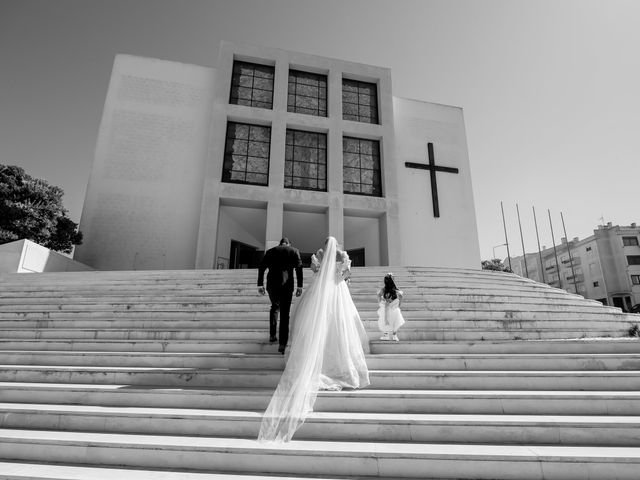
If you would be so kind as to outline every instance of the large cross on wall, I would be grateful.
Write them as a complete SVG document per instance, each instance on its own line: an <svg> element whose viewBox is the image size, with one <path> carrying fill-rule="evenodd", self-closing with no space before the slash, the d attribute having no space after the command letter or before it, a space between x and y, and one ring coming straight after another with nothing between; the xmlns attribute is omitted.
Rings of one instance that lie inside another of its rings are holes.
<svg viewBox="0 0 640 480"><path fill-rule="evenodd" d="M435 160L433 147L433 143L429 142L428 145L428 154L429 164L423 164L411 162L405 162L405 166L409 168L413 168L425 170L428 170L430 174L431 188L433 211L434 217L440 217L438 194L437 188L436 173L439 172L455 173L455 174L459 173L459 169L457 168L441 166L435 164Z"/></svg>

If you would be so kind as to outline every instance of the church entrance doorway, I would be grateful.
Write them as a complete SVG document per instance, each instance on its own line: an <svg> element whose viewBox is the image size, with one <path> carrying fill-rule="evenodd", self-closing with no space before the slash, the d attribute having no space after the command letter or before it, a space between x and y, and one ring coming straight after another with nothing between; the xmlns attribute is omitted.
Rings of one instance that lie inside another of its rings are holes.
<svg viewBox="0 0 640 480"><path fill-rule="evenodd" d="M241 269L258 268L264 252L255 247L236 240L231 240L231 244L229 258L230 259L229 266L230 269Z"/></svg>
<svg viewBox="0 0 640 480"><path fill-rule="evenodd" d="M383 219L358 212L345 211L344 220L344 247L352 261L352 266L379 266L385 264L387 260L386 252L382 251L384 243L381 238L384 231Z"/></svg>
<svg viewBox="0 0 640 480"><path fill-rule="evenodd" d="M265 248L266 220L267 212L265 203L221 199L219 209L215 260L214 267L219 269L256 268L262 257L261 253Z"/></svg>
<svg viewBox="0 0 640 480"><path fill-rule="evenodd" d="M287 237L291 242L293 247L299 250L303 267L309 267L311 257L318 249L322 248L325 240L328 234L328 213L325 207L320 208L310 206L285 204L283 211L283 227L282 236Z"/></svg>
<svg viewBox="0 0 640 480"><path fill-rule="evenodd" d="M347 250L348 255L351 260L351 266L358 267L365 266L365 250L366 249L362 248Z"/></svg>

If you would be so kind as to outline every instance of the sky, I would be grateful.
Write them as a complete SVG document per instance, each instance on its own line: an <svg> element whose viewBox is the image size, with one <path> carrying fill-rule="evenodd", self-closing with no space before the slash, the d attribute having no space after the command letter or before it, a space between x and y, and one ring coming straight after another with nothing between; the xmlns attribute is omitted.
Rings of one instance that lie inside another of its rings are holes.
<svg viewBox="0 0 640 480"><path fill-rule="evenodd" d="M503 201L511 256L523 254L515 207L518 203L526 251L537 251L532 206L536 209L541 245L552 246L548 210L551 214L556 242L564 235L559 212L563 214L568 238L589 236L601 221L624 225L640 221L638 205L640 117L640 1L631 0L0 0L0 164L23 166L27 173L65 189L64 203L72 220L79 222L114 56L122 53L215 67L220 40L266 46L391 68L394 96L462 107L464 114L482 259L507 256L500 205Z"/></svg>

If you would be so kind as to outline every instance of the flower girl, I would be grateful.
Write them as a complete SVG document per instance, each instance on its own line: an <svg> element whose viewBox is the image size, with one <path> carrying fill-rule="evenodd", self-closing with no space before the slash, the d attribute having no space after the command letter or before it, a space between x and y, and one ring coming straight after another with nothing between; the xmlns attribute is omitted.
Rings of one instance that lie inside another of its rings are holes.
<svg viewBox="0 0 640 480"><path fill-rule="evenodd" d="M405 323L400 307L401 301L403 297L403 292L398 289L394 281L392 273L387 273L384 278L384 285L377 293L379 303L378 314L378 325L380 330L384 333L380 340L388 340L399 341L397 334L398 329Z"/></svg>

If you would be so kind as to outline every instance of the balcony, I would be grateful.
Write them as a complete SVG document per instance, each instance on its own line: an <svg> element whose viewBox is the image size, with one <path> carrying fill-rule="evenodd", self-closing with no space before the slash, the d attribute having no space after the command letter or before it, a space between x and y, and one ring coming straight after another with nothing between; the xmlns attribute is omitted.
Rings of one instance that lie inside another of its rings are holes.
<svg viewBox="0 0 640 480"><path fill-rule="evenodd" d="M584 283L584 275L582 274L577 274L576 276L575 274L575 279L574 281L574 276L572 275L566 277L566 281L572 284L580 283Z"/></svg>
<svg viewBox="0 0 640 480"><path fill-rule="evenodd" d="M571 259L573 260L572 261L568 260L565 260L561 261L561 262L563 266L572 266L570 265L576 266L580 266L581 264L581 260L579 257L575 257Z"/></svg>

